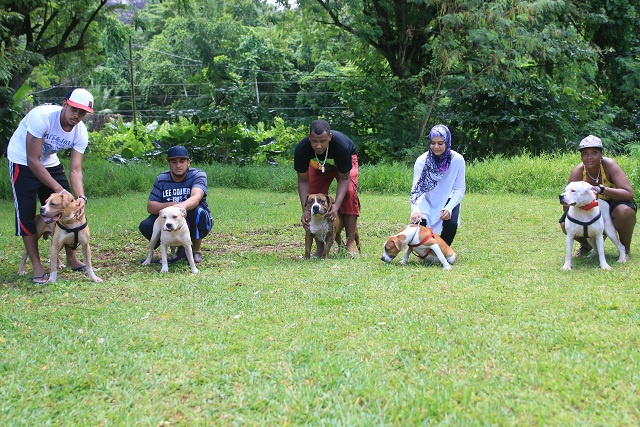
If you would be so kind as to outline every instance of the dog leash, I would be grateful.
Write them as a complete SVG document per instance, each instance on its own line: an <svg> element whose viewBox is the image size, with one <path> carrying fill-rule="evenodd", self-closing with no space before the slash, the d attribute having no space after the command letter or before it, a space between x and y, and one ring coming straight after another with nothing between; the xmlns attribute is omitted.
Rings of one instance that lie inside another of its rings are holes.
<svg viewBox="0 0 640 427"><path fill-rule="evenodd" d="M409 226L415 226L416 229L412 237L409 241L410 242L412 242L415 238L420 228L420 223L410 223ZM408 244L410 246L411 246L409 242Z"/></svg>
<svg viewBox="0 0 640 427"><path fill-rule="evenodd" d="M75 250L78 248L79 244L78 238L79 232L80 231L87 227L88 223L88 221L87 221L82 225L71 229L64 226L59 222L56 223L60 228L66 232L70 233L74 233L74 241L73 245L66 245L64 246L71 248L69 249Z"/></svg>

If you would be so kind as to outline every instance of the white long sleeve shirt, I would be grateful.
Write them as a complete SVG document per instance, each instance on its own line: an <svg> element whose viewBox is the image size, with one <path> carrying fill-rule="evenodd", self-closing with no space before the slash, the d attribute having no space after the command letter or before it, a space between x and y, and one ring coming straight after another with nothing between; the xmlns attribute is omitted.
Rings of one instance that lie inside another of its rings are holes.
<svg viewBox="0 0 640 427"><path fill-rule="evenodd" d="M463 156L451 149L452 159L448 169L437 184L435 188L420 196L415 203L411 203L411 214L420 213L423 219L426 219L427 226L432 227L435 234L441 234L443 222L440 218L440 214L441 210L446 209L450 212L460 203L466 191L465 170L465 162ZM418 157L415 163L412 189L415 188L424 168L428 152L425 153ZM458 226L460 222L460 215L458 218Z"/></svg>

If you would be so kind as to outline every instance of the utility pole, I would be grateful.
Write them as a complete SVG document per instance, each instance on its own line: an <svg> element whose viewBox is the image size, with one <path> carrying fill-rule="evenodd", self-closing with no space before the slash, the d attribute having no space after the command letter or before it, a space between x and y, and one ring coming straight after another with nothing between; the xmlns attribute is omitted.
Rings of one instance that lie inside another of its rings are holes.
<svg viewBox="0 0 640 427"><path fill-rule="evenodd" d="M129 57L130 65L131 87L132 113L133 117L133 123L134 135L136 131L136 106L135 101L134 78L134 70L132 56L132 40L130 35L129 40Z"/></svg>

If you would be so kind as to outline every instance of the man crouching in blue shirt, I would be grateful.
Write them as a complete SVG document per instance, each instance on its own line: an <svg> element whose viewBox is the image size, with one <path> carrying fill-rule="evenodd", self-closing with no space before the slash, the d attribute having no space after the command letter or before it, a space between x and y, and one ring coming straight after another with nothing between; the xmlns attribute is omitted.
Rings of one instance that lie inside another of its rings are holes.
<svg viewBox="0 0 640 427"><path fill-rule="evenodd" d="M207 182L207 176L204 171L194 168L190 168L191 161L187 149L182 146L175 146L168 149L167 156L169 170L160 173L155 180L147 204L147 211L151 215L140 223L139 230L149 241L152 236L154 223L162 209L169 206L174 206L185 209L187 213L187 220L191 236L194 261L198 263L202 262L201 247L202 239L207 236L214 223L206 198L208 189ZM178 260L184 256L184 250L181 246L177 255L169 260L170 263Z"/></svg>

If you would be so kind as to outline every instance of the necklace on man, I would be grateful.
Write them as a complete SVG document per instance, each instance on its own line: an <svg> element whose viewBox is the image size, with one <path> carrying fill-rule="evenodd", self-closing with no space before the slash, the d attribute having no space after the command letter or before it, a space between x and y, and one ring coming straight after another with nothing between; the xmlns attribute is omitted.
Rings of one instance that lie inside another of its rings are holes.
<svg viewBox="0 0 640 427"><path fill-rule="evenodd" d="M589 172L588 168L585 167L587 174L597 185L599 183L600 175L601 164L600 166L599 164L597 177L594 178Z"/></svg>
<svg viewBox="0 0 640 427"><path fill-rule="evenodd" d="M321 172L324 173L325 173L325 165L327 161L328 156L329 146L327 146L327 149L326 149L324 161L321 163L316 152L316 160L321 167Z"/></svg>

